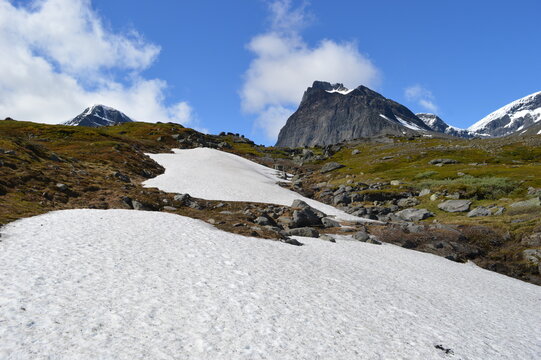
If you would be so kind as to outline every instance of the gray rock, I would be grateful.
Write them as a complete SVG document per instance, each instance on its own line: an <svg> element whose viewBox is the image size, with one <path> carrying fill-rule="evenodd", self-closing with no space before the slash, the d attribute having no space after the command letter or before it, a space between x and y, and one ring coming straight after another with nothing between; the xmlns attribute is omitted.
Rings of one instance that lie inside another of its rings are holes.
<svg viewBox="0 0 541 360"><path fill-rule="evenodd" d="M325 217L320 220L325 228L340 227L340 223L337 221L327 217Z"/></svg>
<svg viewBox="0 0 541 360"><path fill-rule="evenodd" d="M177 209L176 207L170 206L165 206L164 205L163 210L168 211L176 211Z"/></svg>
<svg viewBox="0 0 541 360"><path fill-rule="evenodd" d="M130 177L117 171L117 172L114 173L113 176L124 182L131 182L131 181Z"/></svg>
<svg viewBox="0 0 541 360"><path fill-rule="evenodd" d="M372 244L376 245L380 245L383 243L376 238L377 237L371 236L370 237L366 242Z"/></svg>
<svg viewBox="0 0 541 360"><path fill-rule="evenodd" d="M524 259L537 265L541 263L541 249L527 249L522 252Z"/></svg>
<svg viewBox="0 0 541 360"><path fill-rule="evenodd" d="M362 242L366 242L370 239L370 235L368 234L364 231L358 231L360 232L356 232L353 236L353 238L357 240Z"/></svg>
<svg viewBox="0 0 541 360"><path fill-rule="evenodd" d="M338 205L347 205L351 203L351 198L349 194L345 193L340 193L342 194L336 195L333 199L333 205L337 206Z"/></svg>
<svg viewBox="0 0 541 360"><path fill-rule="evenodd" d="M185 204L191 200L191 196L188 194L176 194L173 199L174 199L174 201L184 205Z"/></svg>
<svg viewBox="0 0 541 360"><path fill-rule="evenodd" d="M291 206L292 208L297 209L309 209L320 218L326 217L327 215L321 211L314 208L310 206L305 202L299 199L295 199L297 200L294 200Z"/></svg>
<svg viewBox="0 0 541 360"><path fill-rule="evenodd" d="M442 164L440 165L454 164L458 163L458 161L451 159L434 159L428 162L430 163L428 164L435 165Z"/></svg>
<svg viewBox="0 0 541 360"><path fill-rule="evenodd" d="M418 199L411 197L407 198L400 199L398 200L397 205L402 208L408 208L413 207L419 204L420 202Z"/></svg>
<svg viewBox="0 0 541 360"><path fill-rule="evenodd" d="M419 196L425 196L430 194L431 192L431 190L427 188L423 189L422 189L419 194Z"/></svg>
<svg viewBox="0 0 541 360"><path fill-rule="evenodd" d="M503 207L497 207L493 214L494 216L498 216L503 214L505 212L505 208Z"/></svg>
<svg viewBox="0 0 541 360"><path fill-rule="evenodd" d="M309 227L299 227L301 228L297 228L286 230L285 233L288 236L293 236L310 237L317 238L319 237L319 233L316 229Z"/></svg>
<svg viewBox="0 0 541 360"><path fill-rule="evenodd" d="M418 221L423 220L429 217L433 217L435 215L434 214L426 209L422 209L408 208L395 213L396 216L405 221Z"/></svg>
<svg viewBox="0 0 541 360"><path fill-rule="evenodd" d="M511 204L510 207L514 208L525 207L536 207L541 206L541 197L534 197L534 198L522 201L516 202Z"/></svg>
<svg viewBox="0 0 541 360"><path fill-rule="evenodd" d="M319 236L320 239L334 243L336 243L336 242L335 238L327 234L324 234Z"/></svg>
<svg viewBox="0 0 541 360"><path fill-rule="evenodd" d="M402 184L403 183L399 180L392 180L391 182L390 180L390 185L393 186L398 186Z"/></svg>
<svg viewBox="0 0 541 360"><path fill-rule="evenodd" d="M336 162L330 162L323 165L323 166L320 171L322 174L330 172L340 168L346 167L345 166Z"/></svg>
<svg viewBox="0 0 541 360"><path fill-rule="evenodd" d="M491 216L492 214L491 210L488 208L481 206L478 207L470 211L467 215L469 217L478 217Z"/></svg>
<svg viewBox="0 0 541 360"><path fill-rule="evenodd" d="M262 226L270 226L274 225L274 222L269 219L268 217L264 216L259 216L254 220L254 224L255 223Z"/></svg>
<svg viewBox="0 0 541 360"><path fill-rule="evenodd" d="M57 183L56 186L57 189L63 192L65 192L69 190L69 187L65 184L61 183Z"/></svg>
<svg viewBox="0 0 541 360"><path fill-rule="evenodd" d="M321 219L310 207L302 209L294 210L290 227L297 228L311 226L318 226L322 225Z"/></svg>
<svg viewBox="0 0 541 360"><path fill-rule="evenodd" d="M134 210L149 210L149 208L147 206L140 202L136 200L132 200L132 205Z"/></svg>
<svg viewBox="0 0 541 360"><path fill-rule="evenodd" d="M448 200L438 204L438 208L444 211L449 212L464 212L469 211L472 202L468 200Z"/></svg>
<svg viewBox="0 0 541 360"><path fill-rule="evenodd" d="M356 155L360 153L360 150L356 149L354 149L351 153L351 155Z"/></svg>

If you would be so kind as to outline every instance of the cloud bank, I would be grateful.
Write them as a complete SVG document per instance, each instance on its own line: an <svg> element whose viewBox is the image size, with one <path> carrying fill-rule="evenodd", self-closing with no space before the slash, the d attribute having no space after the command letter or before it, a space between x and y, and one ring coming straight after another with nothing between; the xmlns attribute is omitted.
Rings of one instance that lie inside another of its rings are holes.
<svg viewBox="0 0 541 360"><path fill-rule="evenodd" d="M420 106L426 110L433 113L437 113L439 109L438 108L434 101L434 97L431 91L427 89L420 85L414 85L405 89L404 95L408 101L415 102Z"/></svg>
<svg viewBox="0 0 541 360"><path fill-rule="evenodd" d="M31 0L25 5L15 5L7 0L0 0L0 87L0 118L8 116L17 119L48 123L58 123L70 119L92 104L101 103L117 108L136 120L152 122L161 121L171 121L187 124L193 119L193 110L187 102L178 102L171 105L166 105L164 92L168 83L159 79L145 79L140 73L153 64L160 51L159 47L146 41L135 31L125 34L118 34L105 27L101 18L92 8L89 0Z"/></svg>
<svg viewBox="0 0 541 360"><path fill-rule="evenodd" d="M379 71L366 56L359 51L356 42L337 42L333 40L324 39L314 46L310 46L302 37L299 31L310 22L310 16L304 5L294 8L291 0L278 0L270 3L271 25L268 32L253 37L246 48L255 55L244 75L244 83L240 92L241 104L243 112L256 115L255 126L258 130L263 130L268 140L275 140L281 128L300 102L304 91L315 80L344 83L348 87L353 88L361 84L369 86L377 85L379 78Z"/></svg>

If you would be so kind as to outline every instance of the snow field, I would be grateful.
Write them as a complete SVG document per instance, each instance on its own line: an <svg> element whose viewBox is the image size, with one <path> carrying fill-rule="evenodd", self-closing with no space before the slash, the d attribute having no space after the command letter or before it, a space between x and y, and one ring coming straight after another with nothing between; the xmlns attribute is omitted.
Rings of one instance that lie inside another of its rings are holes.
<svg viewBox="0 0 541 360"><path fill-rule="evenodd" d="M290 206L295 199L300 199L317 209L340 220L359 221L368 221L363 219L350 215L333 207L311 199L304 197L297 193L279 186L276 182L285 181L277 176L277 171L253 162L236 155L209 148L198 148L185 150L174 149L174 154L147 154L154 160L166 168L165 173L149 180L145 181L143 185L147 187L155 187L163 191L173 193L187 193L195 197L209 200L240 201L266 203Z"/></svg>
<svg viewBox="0 0 541 360"><path fill-rule="evenodd" d="M455 263L442 258L389 245L379 246L339 239L336 244L302 237L305 246L300 247L222 232L201 221L166 213L125 210L64 210L17 221L2 228L0 251L0 359L410 359L539 359L541 352L541 291L539 287L469 265ZM454 354L446 354L435 345L451 349Z"/></svg>

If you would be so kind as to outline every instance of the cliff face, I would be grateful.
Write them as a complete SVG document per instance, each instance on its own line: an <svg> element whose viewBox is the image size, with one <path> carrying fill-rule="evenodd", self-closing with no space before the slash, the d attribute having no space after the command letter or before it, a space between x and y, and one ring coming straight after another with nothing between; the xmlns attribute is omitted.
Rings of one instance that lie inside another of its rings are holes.
<svg viewBox="0 0 541 360"><path fill-rule="evenodd" d="M408 109L402 105L384 97L375 91L363 86L350 90L339 84L333 84L317 81L306 90L298 109L288 120L285 126L281 129L276 146L283 147L295 147L334 144L343 141L364 137L370 137L387 134L392 135L407 135L431 130L427 125Z"/></svg>

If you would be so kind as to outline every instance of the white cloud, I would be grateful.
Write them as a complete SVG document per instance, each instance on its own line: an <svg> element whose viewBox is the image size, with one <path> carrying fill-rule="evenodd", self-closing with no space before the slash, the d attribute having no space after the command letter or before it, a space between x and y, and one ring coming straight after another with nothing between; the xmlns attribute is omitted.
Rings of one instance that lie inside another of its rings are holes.
<svg viewBox="0 0 541 360"><path fill-rule="evenodd" d="M427 89L422 86L417 84L409 87L405 89L404 94L407 100L411 102L415 102L426 110L434 113L438 113L438 107L434 101L434 97L431 91Z"/></svg>
<svg viewBox="0 0 541 360"><path fill-rule="evenodd" d="M316 80L344 83L348 87L352 88L361 85L374 86L378 82L379 72L369 59L360 53L356 44L352 42L338 42L327 39L322 40L315 46L308 45L299 34L300 29L307 23L304 7L293 9L289 0L278 0L270 4L272 26L269 32L253 37L247 47L255 56L244 76L244 83L240 92L242 108L245 112L258 115L255 126L265 131L266 136L271 140L275 140L279 130L301 100L304 90Z"/></svg>
<svg viewBox="0 0 541 360"><path fill-rule="evenodd" d="M159 47L145 41L135 30L128 34L117 34L106 28L101 19L92 9L90 0L34 0L26 6L16 6L6 0L0 0L0 108L0 117L7 116L17 119L49 123L57 123L70 119L92 104L101 103L117 108L137 120L152 122L161 121L170 121L186 123L192 120L193 111L188 103L181 102L168 106L165 101L164 92L167 86L165 81L158 79L146 79L141 76L141 71L149 67L159 54ZM117 78L128 79L121 83Z"/></svg>

